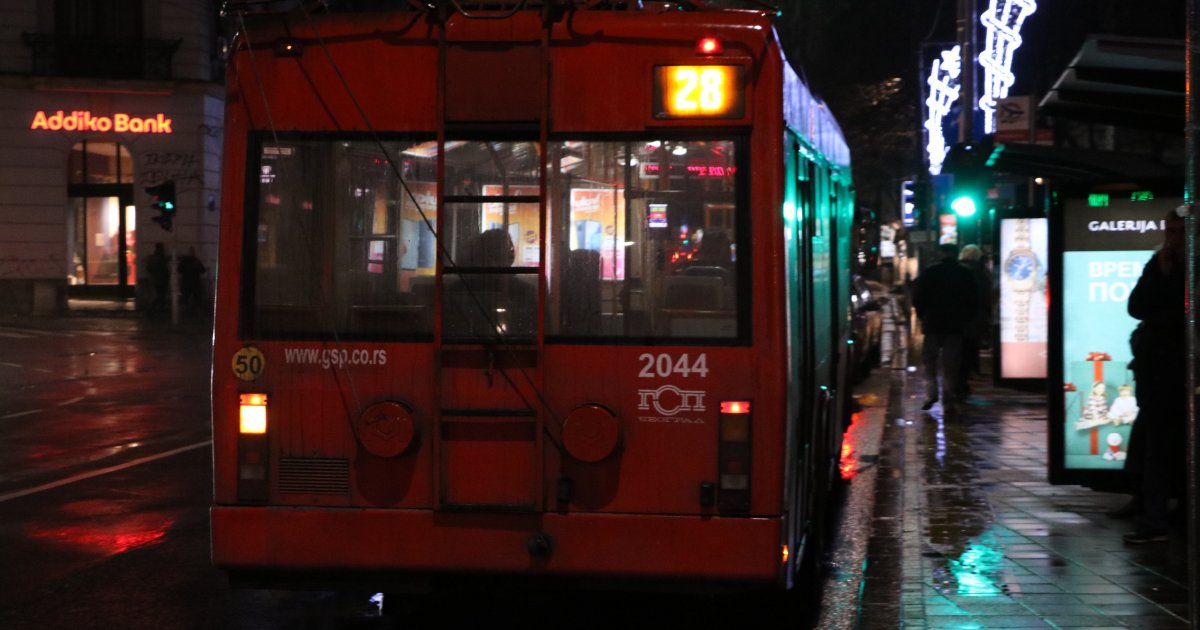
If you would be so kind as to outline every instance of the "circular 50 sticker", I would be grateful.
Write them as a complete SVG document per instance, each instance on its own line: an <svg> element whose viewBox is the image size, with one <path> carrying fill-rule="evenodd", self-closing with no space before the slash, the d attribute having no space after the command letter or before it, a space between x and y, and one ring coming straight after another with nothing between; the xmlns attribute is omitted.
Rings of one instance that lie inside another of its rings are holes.
<svg viewBox="0 0 1200 630"><path fill-rule="evenodd" d="M252 381L257 379L261 374L265 366L265 359L260 350L253 346L248 346L240 349L233 355L232 364L232 368L235 375L238 379L245 381Z"/></svg>

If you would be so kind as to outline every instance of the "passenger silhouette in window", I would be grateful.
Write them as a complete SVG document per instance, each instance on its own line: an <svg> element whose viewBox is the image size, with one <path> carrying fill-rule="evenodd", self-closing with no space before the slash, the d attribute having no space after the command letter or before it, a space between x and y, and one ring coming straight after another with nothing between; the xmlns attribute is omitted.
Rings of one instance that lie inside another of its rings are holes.
<svg viewBox="0 0 1200 630"><path fill-rule="evenodd" d="M447 282L449 288L444 331L445 336L487 339L502 336L530 337L536 333L537 288L533 283L512 273L497 270L510 268L515 258L515 249L507 231L499 228L484 231L474 239L459 262L459 266L479 271L463 273L461 277Z"/></svg>

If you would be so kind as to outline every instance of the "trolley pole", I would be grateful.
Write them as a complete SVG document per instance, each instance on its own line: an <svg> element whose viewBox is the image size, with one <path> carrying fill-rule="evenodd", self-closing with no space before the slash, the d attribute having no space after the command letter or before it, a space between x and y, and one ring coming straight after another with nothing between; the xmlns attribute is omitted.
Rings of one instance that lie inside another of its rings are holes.
<svg viewBox="0 0 1200 630"><path fill-rule="evenodd" d="M1196 382L1197 307L1196 303L1197 221L1194 210L1195 206L1197 159L1197 44L1197 13L1200 8L1200 0L1192 0L1187 4L1185 55L1186 80L1185 119L1186 168L1184 182L1185 236L1186 286L1185 290L1187 351L1187 472L1188 564L1189 624L1191 628L1200 628L1200 583L1200 551L1196 548L1200 541L1200 509L1198 497L1198 454Z"/></svg>

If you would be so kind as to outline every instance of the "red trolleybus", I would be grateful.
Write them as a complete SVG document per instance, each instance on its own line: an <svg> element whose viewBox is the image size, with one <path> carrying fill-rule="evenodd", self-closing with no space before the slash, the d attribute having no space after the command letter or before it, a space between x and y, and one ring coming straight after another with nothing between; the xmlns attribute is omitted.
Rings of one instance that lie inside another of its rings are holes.
<svg viewBox="0 0 1200 630"><path fill-rule="evenodd" d="M687 588L721 585L790 588L817 547L844 426L852 194L848 151L835 121L786 63L767 13L710 9L695 2L597 3L560 0L500 6L458 2L411 3L388 13L322 12L243 16L229 67L213 389L215 497L211 515L213 561L240 578L388 576L432 580L447 576L646 579Z"/></svg>

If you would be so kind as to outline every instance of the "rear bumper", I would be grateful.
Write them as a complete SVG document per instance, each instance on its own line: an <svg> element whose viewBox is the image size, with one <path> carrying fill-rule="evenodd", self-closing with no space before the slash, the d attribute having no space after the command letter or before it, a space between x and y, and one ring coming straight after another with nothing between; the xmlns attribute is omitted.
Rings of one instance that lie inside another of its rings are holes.
<svg viewBox="0 0 1200 630"><path fill-rule="evenodd" d="M490 573L528 576L643 577L769 583L781 577L780 518L730 518L686 516L583 514L484 514L399 510L216 506L211 511L213 561L217 566L232 570L431 573ZM553 548L547 556L530 554L530 539L540 533L549 537Z"/></svg>

